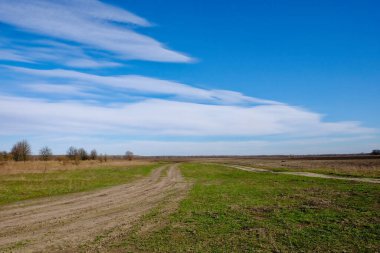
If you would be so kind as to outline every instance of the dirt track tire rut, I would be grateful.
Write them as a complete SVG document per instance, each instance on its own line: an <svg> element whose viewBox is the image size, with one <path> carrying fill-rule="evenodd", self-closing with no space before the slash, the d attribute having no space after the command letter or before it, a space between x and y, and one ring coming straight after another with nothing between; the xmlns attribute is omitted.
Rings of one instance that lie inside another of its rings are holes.
<svg viewBox="0 0 380 253"><path fill-rule="evenodd" d="M123 227L124 230L133 225L140 217L159 204L165 197L174 192L181 194L189 189L189 183L184 181L176 165L167 165L154 170L149 177L131 183L85 193L69 194L70 195L21 202L0 208L0 252L8 250L12 252L43 252L64 251L68 248L75 249L87 241L92 241L98 236L118 227Z"/></svg>
<svg viewBox="0 0 380 253"><path fill-rule="evenodd" d="M347 177L337 176L331 175L321 174L309 172L301 172L291 171L277 172L266 169L255 168L246 166L236 165L225 165L232 168L233 168L251 172L264 172L277 174L290 175L307 177L318 178L333 179L351 181L361 182L368 183L375 183L379 184L380 183L380 179L374 178L367 178Z"/></svg>

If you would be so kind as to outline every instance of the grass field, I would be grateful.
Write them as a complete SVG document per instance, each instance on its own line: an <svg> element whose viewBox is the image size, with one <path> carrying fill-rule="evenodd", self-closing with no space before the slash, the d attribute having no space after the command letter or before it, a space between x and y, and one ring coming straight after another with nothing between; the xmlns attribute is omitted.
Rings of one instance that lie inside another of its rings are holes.
<svg viewBox="0 0 380 253"><path fill-rule="evenodd" d="M85 191L103 187L116 185L129 182L132 180L148 175L158 164L151 164L147 165L131 165L127 166L105 165L101 166L97 165L95 168L75 169L53 171L49 170L45 173L38 172L32 173L26 173L24 169L22 173L14 174L13 172L8 174L0 174L0 205L22 200L40 197L52 196L61 194ZM23 166L22 162L17 166Z"/></svg>
<svg viewBox="0 0 380 253"><path fill-rule="evenodd" d="M0 175L0 212L9 218L2 219L0 214L0 226L7 230L3 235L10 240L18 238L10 247L5 240L1 241L2 232L0 228L0 249L17 249L21 251L26 247L48 246L50 242L54 242L54 236L87 239L78 239L72 251L159 252L377 252L380 247L380 184L375 184L268 173L257 173L240 170L216 164L184 163L179 166L167 165L152 173L153 169L159 167L158 162L145 165L121 166L110 166L79 169L59 170L31 173L20 172ZM124 186L86 193L87 198L69 194L55 199L55 203L50 200L14 206L5 204L27 199L87 191L104 187L132 182L127 189ZM80 228L85 225L97 232L96 237L92 239L85 237L87 231ZM29 239L36 235L43 236L33 244ZM12 232L12 226L6 224L13 224L15 230L20 229L25 232L19 234ZM79 227L69 234L61 232L72 227ZM40 210L42 216L35 217L34 209ZM51 236L44 241L45 232ZM103 225L94 227L95 221ZM48 210L44 213L39 204ZM65 247L66 243L61 243L58 247ZM15 214L12 208L18 208Z"/></svg>
<svg viewBox="0 0 380 253"><path fill-rule="evenodd" d="M168 161L210 163L216 163L248 166L258 168L267 169L275 171L294 171L311 172L330 175L354 177L363 177L380 178L380 156L362 156L354 155L352 156L321 157L319 156L293 157L286 156L248 157L243 158L243 157L192 157L188 158L184 157L165 159Z"/></svg>
<svg viewBox="0 0 380 253"><path fill-rule="evenodd" d="M376 159L315 159L317 160L309 159L258 159L236 160L237 163L250 166L269 169L276 171L299 171L319 173L324 174L341 176L364 177L380 178L380 158Z"/></svg>
<svg viewBox="0 0 380 253"><path fill-rule="evenodd" d="M134 252L279 252L377 252L380 247L380 185L375 184L357 183L326 179L308 178L285 175L277 175L266 173L254 173L236 170L218 165L184 164L182 168L183 176L195 183L187 198L181 202L178 210L167 217L158 209L154 210L135 226L132 233L121 240L114 242L113 247ZM145 229L151 224L157 224L151 229Z"/></svg>

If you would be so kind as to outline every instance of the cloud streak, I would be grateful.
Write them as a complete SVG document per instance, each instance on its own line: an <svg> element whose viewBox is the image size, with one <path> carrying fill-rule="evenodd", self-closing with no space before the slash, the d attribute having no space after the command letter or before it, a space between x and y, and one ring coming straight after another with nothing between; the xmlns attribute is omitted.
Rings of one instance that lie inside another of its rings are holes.
<svg viewBox="0 0 380 253"><path fill-rule="evenodd" d="M19 52L15 50L5 49L0 49L0 60L13 61L20 62L24 62L29 63L33 62L33 61L29 59L24 56Z"/></svg>
<svg viewBox="0 0 380 253"><path fill-rule="evenodd" d="M137 75L105 76L95 75L77 71L60 69L54 69L46 70L15 67L8 67L8 69L21 73L29 75L37 76L39 81L40 79L45 78L65 80L67 83L80 81L87 84L88 88L102 86L111 87L125 92L142 94L146 95L157 94L174 96L175 99L180 100L186 100L202 102L226 104L245 104L249 103L264 104L282 104L279 102L246 96L238 92L223 90L209 90L198 88L178 82L153 78Z"/></svg>
<svg viewBox="0 0 380 253"><path fill-rule="evenodd" d="M128 11L94 0L73 0L57 1L37 0L33 1L23 0L14 1L0 0L0 22L6 23L23 29L25 31L53 37L55 38L78 43L111 52L118 57L125 59L132 59L165 62L190 62L193 60L184 54L168 49L161 43L147 36L138 33L134 31L131 25L138 26L148 26L151 24L144 19Z"/></svg>
<svg viewBox="0 0 380 253"><path fill-rule="evenodd" d="M46 63L47 64L55 63L56 64L74 68L99 68L118 67L124 65L101 56L93 57L87 54L91 52L91 50L87 53L79 47L70 45L63 43L47 40L38 40L21 43L16 41L0 44L0 60L2 60L25 63L40 64Z"/></svg>
<svg viewBox="0 0 380 253"><path fill-rule="evenodd" d="M28 134L37 134L49 132L59 134L81 135L110 134L128 135L163 136L244 136L249 137L271 135L315 136L371 134L375 130L363 127L358 122L323 122L321 115L304 110L300 108L284 105L265 105L246 107L232 106L210 105L154 99L147 100L135 103L127 103L122 106L107 107L96 105L83 104L75 102L49 102L38 99L29 99L6 96L1 96L0 101L0 116L3 120L0 124L2 135Z"/></svg>
<svg viewBox="0 0 380 253"><path fill-rule="evenodd" d="M37 0L20 0L16 1L0 0L0 22L15 28L13 32L24 34L17 40L0 38L1 83L0 100L0 136L1 140L23 137L46 141L40 145L75 145L69 141L79 140L78 145L94 145L98 148L108 146L103 152L116 152L127 142L135 152L143 154L258 154L288 150L288 145L302 147L293 153L315 152L311 145L327 146L332 143L351 143L357 140L375 140L376 130L362 126L360 122L327 122L321 114L276 101L249 96L236 91L197 87L177 81L160 79L136 74L117 74L125 64L129 60L188 63L194 60L185 54L169 49L157 40L136 31L153 25L149 21L126 10L95 0L65 0L59 1ZM291 141L283 141L284 137Z"/></svg>

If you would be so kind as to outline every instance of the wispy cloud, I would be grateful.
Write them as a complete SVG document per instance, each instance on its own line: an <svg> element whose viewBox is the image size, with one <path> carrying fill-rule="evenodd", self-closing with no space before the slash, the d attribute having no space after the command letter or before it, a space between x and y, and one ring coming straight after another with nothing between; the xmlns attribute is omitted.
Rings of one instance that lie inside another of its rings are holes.
<svg viewBox="0 0 380 253"><path fill-rule="evenodd" d="M22 85L23 88L29 91L37 93L40 95L48 94L55 95L55 97L63 97L67 99L68 98L72 99L73 98L98 98L98 100L101 96L87 91L85 87L83 87L76 85L59 84L37 83L30 83L32 84L28 84Z"/></svg>
<svg viewBox="0 0 380 253"><path fill-rule="evenodd" d="M150 22L126 10L95 0L65 0L59 1L37 0L0 1L0 21L16 28L16 33L29 34L31 38L22 36L17 40L0 38L1 83L0 100L0 135L2 141L10 136L34 138L44 145L54 144L59 138L62 145L73 145L74 140L101 148L107 147L103 152L117 152L127 139L132 149L141 154L233 154L274 153L294 152L298 153L315 152L332 144L349 143L366 138L376 141L378 132L374 129L362 126L360 122L343 121L335 122L326 121L322 115L302 108L275 101L253 97L233 90L207 89L178 81L161 79L135 74L117 74L108 68L124 66L129 59L165 62L190 62L194 60L185 54L171 50L154 39L139 33L137 29L151 26ZM153 141L160 138L172 141ZM298 147L291 151L287 146ZM18 62L7 65L7 61ZM283 141L284 136L291 140ZM210 137L216 141L207 141Z"/></svg>
<svg viewBox="0 0 380 253"><path fill-rule="evenodd" d="M323 122L321 115L296 107L284 105L265 105L245 107L220 105L210 105L153 99L116 106L105 106L85 104L76 102L49 102L39 99L28 99L16 97L0 96L0 111L2 135L22 134L26 133L35 134L46 132L76 135L107 134L157 136L161 135L170 136L249 136L278 135L311 136L366 134L374 133L373 129L362 127L358 122Z"/></svg>
<svg viewBox="0 0 380 253"><path fill-rule="evenodd" d="M96 68L115 67L122 66L122 64L111 60L103 56L92 57L81 48L77 46L69 45L65 43L46 40L37 40L33 41L9 41L6 43L0 44L0 60L39 64L52 64L52 63L68 67L79 68ZM92 50L85 50L90 51Z"/></svg>
<svg viewBox="0 0 380 253"><path fill-rule="evenodd" d="M8 67L8 69L24 74L37 76L40 81L43 77L52 79L57 78L66 80L66 82L75 81L75 82L80 81L86 83L89 88L96 86L108 86L125 92L142 94L146 95L157 94L169 95L173 96L172 99L214 103L227 104L244 104L248 103L267 104L281 104L281 103L274 101L262 99L246 96L238 92L225 90L209 90L195 87L178 82L153 78L137 75L107 76L101 76L72 70L56 69L46 70L17 67Z"/></svg>
<svg viewBox="0 0 380 253"><path fill-rule="evenodd" d="M57 124L64 127L65 131L70 131L74 134L81 132L83 127L90 132L100 134L101 130L122 134L188 136L244 136L248 137L257 136L288 135L298 136L357 135L373 133L373 129L363 127L359 122L324 122L322 115L297 107L284 104L279 102L250 97L237 92L225 90L207 90L176 82L133 75L115 76L102 76L75 71L59 69L47 70L13 67L8 67L8 69L27 76L36 76L39 81L44 79L59 82L61 85L51 84L30 84L28 88L38 92L51 92L71 94L60 102L24 99L23 102L15 97L2 97L2 107L21 112L19 121L29 119L28 126L34 125L34 120L39 123L45 121L41 115L47 116L48 121L42 125L57 130ZM114 99L109 103L104 102L100 96L97 100L99 104L88 103L79 99L75 102L68 102L64 100L74 100L78 97L90 94L95 90L110 87L116 96L120 93L128 96L139 95L140 99L133 101L120 100L117 104ZM153 99L151 94L157 94L169 96L162 99ZM5 109L0 114L3 118L10 118ZM96 112L97 117L93 118L92 112ZM12 124L17 125L17 121Z"/></svg>
<svg viewBox="0 0 380 253"><path fill-rule="evenodd" d="M144 19L128 11L94 0L71 0L59 1L37 0L32 1L26 0L11 1L5 0L0 0L0 21L21 28L26 31L48 36L55 38L78 43L111 52L117 56L124 59L132 59L167 62L189 62L193 60L184 54L176 52L166 48L163 44L147 36L135 32L133 26L148 26L151 24Z"/></svg>
<svg viewBox="0 0 380 253"><path fill-rule="evenodd" d="M28 63L33 62L33 61L24 56L19 52L15 50L7 49L0 49L0 60L13 61L22 62L26 62Z"/></svg>

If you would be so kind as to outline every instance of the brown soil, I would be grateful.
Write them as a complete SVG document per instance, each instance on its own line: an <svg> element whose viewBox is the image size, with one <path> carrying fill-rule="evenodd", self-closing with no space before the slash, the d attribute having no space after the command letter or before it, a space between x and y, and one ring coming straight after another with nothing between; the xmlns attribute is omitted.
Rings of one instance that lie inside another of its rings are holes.
<svg viewBox="0 0 380 253"><path fill-rule="evenodd" d="M46 198L21 202L0 208L0 251L25 252L54 252L59 251L63 252L84 251L88 252L101 251L103 243L108 240L112 241L121 231L125 233L145 214L158 205L168 197L173 195L184 196L189 188L189 183L184 181L176 165L168 165L155 170L149 177L127 184L108 188L87 193L72 194L61 197ZM172 198L179 202L181 198Z"/></svg>

